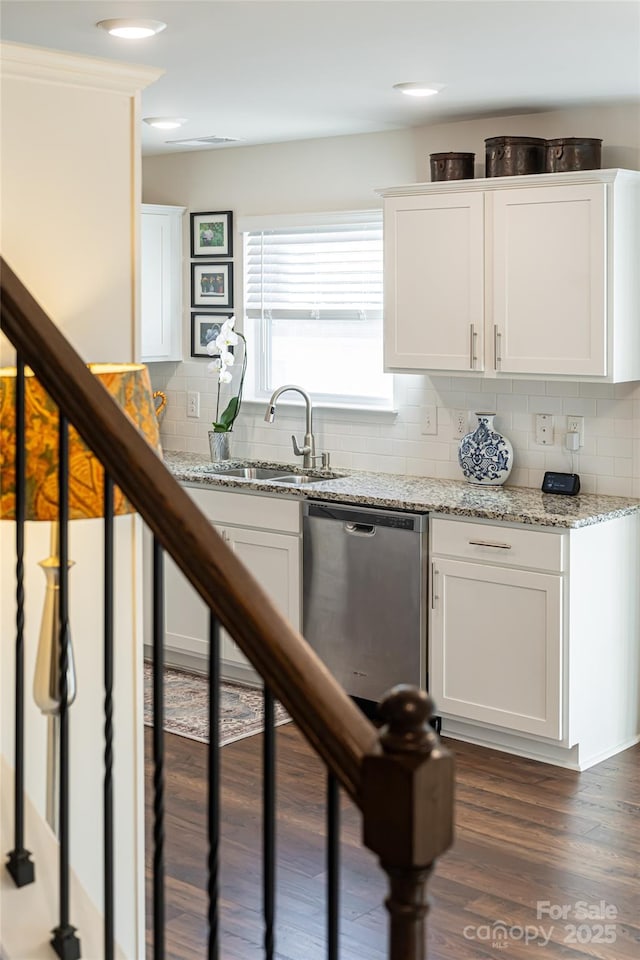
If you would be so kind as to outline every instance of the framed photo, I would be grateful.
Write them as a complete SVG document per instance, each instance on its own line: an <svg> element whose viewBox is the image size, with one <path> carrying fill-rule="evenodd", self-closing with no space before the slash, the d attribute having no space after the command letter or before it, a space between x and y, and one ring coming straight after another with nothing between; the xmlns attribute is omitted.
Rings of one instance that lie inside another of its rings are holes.
<svg viewBox="0 0 640 960"><path fill-rule="evenodd" d="M232 257L232 211L222 211L224 212L194 213L190 214L191 226L191 258L203 257L210 258L216 257L227 258Z"/></svg>
<svg viewBox="0 0 640 960"><path fill-rule="evenodd" d="M220 333L223 322L231 317L233 313L207 314L192 312L191 317L191 356L211 358L219 355L219 352L211 355L207 352L207 347L210 342L215 340Z"/></svg>
<svg viewBox="0 0 640 960"><path fill-rule="evenodd" d="M219 307L224 308L233 307L233 266L232 262L224 263L191 263L191 306L196 307L200 306L214 308Z"/></svg>

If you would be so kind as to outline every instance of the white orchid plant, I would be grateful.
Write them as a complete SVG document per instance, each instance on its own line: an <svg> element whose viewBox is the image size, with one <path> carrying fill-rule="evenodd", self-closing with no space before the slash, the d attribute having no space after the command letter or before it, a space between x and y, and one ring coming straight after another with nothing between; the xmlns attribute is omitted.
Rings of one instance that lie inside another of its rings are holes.
<svg viewBox="0 0 640 960"><path fill-rule="evenodd" d="M208 366L208 372L217 374L217 387L216 418L212 425L214 432L221 433L231 431L240 410L243 386L247 363L246 342L244 335L234 330L235 317L230 317L223 322L220 332L216 339L207 345L207 353L214 358ZM233 377L230 368L234 365L236 358L233 348L237 346L241 339L244 345L241 370L237 395L232 396L224 410L220 414L221 384L231 384Z"/></svg>

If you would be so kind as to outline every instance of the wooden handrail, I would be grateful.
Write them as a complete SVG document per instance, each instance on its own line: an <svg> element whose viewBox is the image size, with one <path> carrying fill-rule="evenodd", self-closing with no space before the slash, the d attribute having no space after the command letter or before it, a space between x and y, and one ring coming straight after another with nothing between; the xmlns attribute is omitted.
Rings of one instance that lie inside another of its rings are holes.
<svg viewBox="0 0 640 960"><path fill-rule="evenodd" d="M426 960L427 881L436 858L451 845L453 825L453 759L430 727L434 704L425 692L412 687L395 687L383 700L379 709L386 724L380 732L365 718L303 638L281 614L138 431L1 257L0 262L2 326L10 341L149 526L156 537L282 703L319 756L363 812L363 843L376 853L389 878L390 894L385 902L390 914L389 960Z"/></svg>
<svg viewBox="0 0 640 960"><path fill-rule="evenodd" d="M8 337L63 412L85 440L157 538L293 718L310 743L355 802L361 805L363 757L380 753L376 728L361 713L303 638L278 611L266 593L231 550L100 383L8 265L0 257L2 326Z"/></svg>

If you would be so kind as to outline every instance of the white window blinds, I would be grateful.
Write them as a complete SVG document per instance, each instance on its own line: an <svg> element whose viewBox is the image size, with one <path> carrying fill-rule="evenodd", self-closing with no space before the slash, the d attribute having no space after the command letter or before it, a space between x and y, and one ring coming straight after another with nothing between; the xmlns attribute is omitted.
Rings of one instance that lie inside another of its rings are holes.
<svg viewBox="0 0 640 960"><path fill-rule="evenodd" d="M377 211L355 214L355 222L341 222L252 230L246 234L245 285L245 309L248 318L278 320L382 320L382 214Z"/></svg>

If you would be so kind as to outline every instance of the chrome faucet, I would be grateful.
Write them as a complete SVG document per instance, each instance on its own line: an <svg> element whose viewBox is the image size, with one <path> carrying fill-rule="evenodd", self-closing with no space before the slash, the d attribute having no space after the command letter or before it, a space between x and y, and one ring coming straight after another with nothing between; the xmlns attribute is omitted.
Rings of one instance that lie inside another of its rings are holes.
<svg viewBox="0 0 640 960"><path fill-rule="evenodd" d="M299 448L295 435L291 436L295 456L303 456L303 468L312 468L316 460L321 459L323 467L329 467L329 453L324 453L319 456L315 455L315 438L313 432L313 413L311 400L307 392L297 385L287 384L275 390L270 399L264 419L267 423L271 423L275 420L276 402L285 391L294 391L299 393L304 399L306 406L306 429L303 446Z"/></svg>

